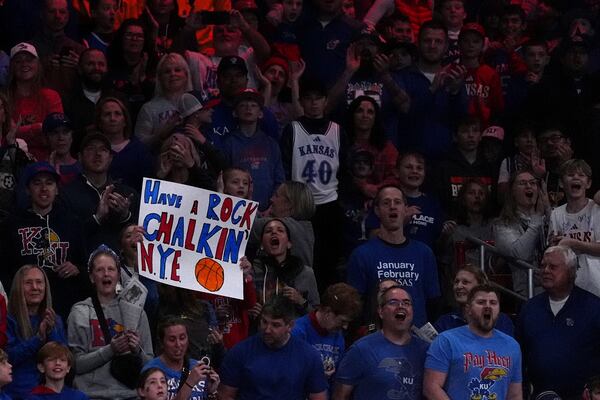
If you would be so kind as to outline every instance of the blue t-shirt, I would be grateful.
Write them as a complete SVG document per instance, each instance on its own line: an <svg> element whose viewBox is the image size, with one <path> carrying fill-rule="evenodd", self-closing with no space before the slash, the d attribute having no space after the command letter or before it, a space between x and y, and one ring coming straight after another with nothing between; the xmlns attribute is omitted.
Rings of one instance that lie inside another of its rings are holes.
<svg viewBox="0 0 600 400"><path fill-rule="evenodd" d="M353 251L348 261L347 274L348 283L355 288L362 294L372 298L379 282L386 279L394 279L411 295L413 303L414 313L413 323L419 328L427 322L426 307L427 299L438 297L440 293L437 270L437 265L432 251L427 245L415 240L408 239L401 245L387 243L379 238L373 238Z"/></svg>
<svg viewBox="0 0 600 400"><path fill-rule="evenodd" d="M160 369L164 372L167 382L168 400L171 400L175 398L179 389L181 377L181 370L174 370L166 366L158 356L145 364L142 370L142 372L150 368L156 367ZM206 387L207 383L206 380L201 380L195 385L189 398L189 400L203 400L207 398L208 394ZM199 361L190 358L188 368L191 370Z"/></svg>
<svg viewBox="0 0 600 400"><path fill-rule="evenodd" d="M459 311L453 311L443 315L433 324L436 330L440 333L451 329L466 325L467 322ZM509 316L504 313L500 313L497 320L495 328L496 329L514 338L514 325Z"/></svg>
<svg viewBox="0 0 600 400"><path fill-rule="evenodd" d="M444 220L444 215L440 203L435 197L423 194L421 196L415 197L406 196L406 207L415 206L420 208L421 213L412 217L408 224L404 225L404 233L406 237L420 241L426 244L432 249L441 232ZM372 209L371 209L367 218L366 225L367 232L380 227L380 221Z"/></svg>
<svg viewBox="0 0 600 400"><path fill-rule="evenodd" d="M292 336L282 348L272 349L265 345L260 335L255 335L239 343L230 350L226 354L220 370L221 383L238 389L238 399L304 400L312 393L320 393L328 389L320 356L310 345L298 338Z"/></svg>
<svg viewBox="0 0 600 400"><path fill-rule="evenodd" d="M484 338L474 334L467 325L443 332L432 343L427 353L425 368L448 374L443 388L451 399L467 399L478 398L482 400L507 399L509 384L521 382L521 354L519 346L513 338L497 330L493 329L493 335L489 338Z"/></svg>
<svg viewBox="0 0 600 400"><path fill-rule="evenodd" d="M305 341L316 349L320 355L323 362L329 360L334 363L336 370L343 355L345 348L345 341L342 332L328 333L323 335L317 331L311 320L310 313L296 320L294 327L291 334Z"/></svg>
<svg viewBox="0 0 600 400"><path fill-rule="evenodd" d="M336 381L344 384L354 386L352 398L356 400L389 399L398 399L409 400L422 398L423 370L428 344L420 339L413 337L407 345L396 345L384 337L381 330L365 337L354 343L342 360L335 377Z"/></svg>

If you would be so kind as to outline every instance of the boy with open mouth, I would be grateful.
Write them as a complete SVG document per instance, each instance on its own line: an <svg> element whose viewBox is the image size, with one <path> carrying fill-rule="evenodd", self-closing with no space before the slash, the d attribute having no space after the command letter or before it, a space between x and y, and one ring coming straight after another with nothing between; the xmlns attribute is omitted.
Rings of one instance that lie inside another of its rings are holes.
<svg viewBox="0 0 600 400"><path fill-rule="evenodd" d="M579 267L577 272L576 285L595 294L600 296L600 235L600 206L586 196L586 191L591 187L592 179L592 170L585 160L572 159L564 163L560 170L560 183L565 193L567 203L553 210L550 218L548 242L549 245L562 245L571 248L577 255Z"/></svg>

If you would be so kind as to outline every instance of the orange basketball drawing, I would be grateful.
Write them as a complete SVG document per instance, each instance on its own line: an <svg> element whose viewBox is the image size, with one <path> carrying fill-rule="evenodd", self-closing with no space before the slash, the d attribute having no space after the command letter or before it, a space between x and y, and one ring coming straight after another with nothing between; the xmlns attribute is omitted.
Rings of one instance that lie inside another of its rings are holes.
<svg viewBox="0 0 600 400"><path fill-rule="evenodd" d="M195 267L195 275L198 283L211 292L216 292L222 288L224 281L224 271L222 266L217 262L209 258L203 258L198 261Z"/></svg>

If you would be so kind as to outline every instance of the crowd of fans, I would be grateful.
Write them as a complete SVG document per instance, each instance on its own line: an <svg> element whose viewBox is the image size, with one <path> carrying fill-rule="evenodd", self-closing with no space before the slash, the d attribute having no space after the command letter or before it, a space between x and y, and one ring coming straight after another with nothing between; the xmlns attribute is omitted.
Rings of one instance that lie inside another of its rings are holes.
<svg viewBox="0 0 600 400"><path fill-rule="evenodd" d="M600 195L593 177L600 169L600 74L600 0L2 0L0 8L0 300L0 399L354 399L600 399ZM259 209L240 267L244 276L243 300L180 289L139 276L137 250L145 231L136 225L143 177L153 177L256 201ZM491 282L500 282L514 293L501 314L498 290ZM503 256L481 255L472 238L492 243Z"/></svg>

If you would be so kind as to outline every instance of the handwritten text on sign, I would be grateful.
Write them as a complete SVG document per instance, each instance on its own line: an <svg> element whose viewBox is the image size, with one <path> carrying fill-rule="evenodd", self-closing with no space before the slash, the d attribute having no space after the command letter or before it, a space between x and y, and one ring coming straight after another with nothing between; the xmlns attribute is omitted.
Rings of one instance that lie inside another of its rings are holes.
<svg viewBox="0 0 600 400"><path fill-rule="evenodd" d="M140 210L139 224L145 229L146 234L138 252L138 262L140 275L169 285L241 299L243 298L243 274L239 267L239 260L244 254L249 235L258 207L256 202L171 182L145 178L143 183Z"/></svg>

